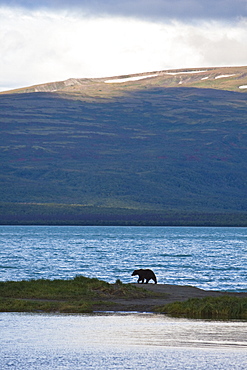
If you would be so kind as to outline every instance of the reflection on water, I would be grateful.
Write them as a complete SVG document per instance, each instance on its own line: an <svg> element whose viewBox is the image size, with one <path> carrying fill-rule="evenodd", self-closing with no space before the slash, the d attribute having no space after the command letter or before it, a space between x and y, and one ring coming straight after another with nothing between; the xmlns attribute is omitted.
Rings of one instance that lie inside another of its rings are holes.
<svg viewBox="0 0 247 370"><path fill-rule="evenodd" d="M74 369L140 369L144 368L155 369L245 369L247 360L247 322L220 322L198 321L168 318L162 315L144 314L125 314L62 315L20 314L0 313L0 327L1 333L0 342L1 346L0 369Z"/></svg>

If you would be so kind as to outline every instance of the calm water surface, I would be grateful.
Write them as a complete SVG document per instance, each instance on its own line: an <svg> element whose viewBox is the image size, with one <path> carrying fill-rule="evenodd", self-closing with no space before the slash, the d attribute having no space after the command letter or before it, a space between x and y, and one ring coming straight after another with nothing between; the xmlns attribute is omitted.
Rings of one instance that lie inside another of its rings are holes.
<svg viewBox="0 0 247 370"><path fill-rule="evenodd" d="M247 348L246 327L245 323L237 322L217 322L170 319L162 315L140 314L86 315L63 315L19 314L1 313L0 318L0 369L32 370L49 369L137 369L200 369L211 370L246 369L247 359Z"/></svg>
<svg viewBox="0 0 247 370"><path fill-rule="evenodd" d="M159 283L186 285L191 285L210 290L247 291L247 228L165 227L104 227L42 226L0 226L0 280L17 280L35 278L72 278L78 274L90 277L96 277L112 283L119 279L126 283L137 281L130 275L135 268L151 268L155 271Z"/></svg>

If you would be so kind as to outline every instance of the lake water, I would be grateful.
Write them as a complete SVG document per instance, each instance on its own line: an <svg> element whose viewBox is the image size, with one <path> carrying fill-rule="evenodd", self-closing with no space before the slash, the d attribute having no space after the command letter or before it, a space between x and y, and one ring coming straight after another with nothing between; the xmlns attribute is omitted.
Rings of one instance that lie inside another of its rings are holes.
<svg viewBox="0 0 247 370"><path fill-rule="evenodd" d="M76 370L87 369L131 369L135 370L144 369L166 369L183 370L187 369L224 370L232 369L245 370L247 362L247 348L246 323L236 322L222 322L198 321L168 318L163 315L141 314L85 315L65 315L19 314L1 313L0 318L0 368L4 370L8 369L23 370L44 370L66 369Z"/></svg>
<svg viewBox="0 0 247 370"><path fill-rule="evenodd" d="M247 291L246 277L247 255L247 228L139 227L5 226L0 226L0 281L13 280L47 278L72 278L79 274L90 277L95 277L111 282L121 279L124 283L137 281L130 275L135 268L153 268L160 283L191 285L201 288L234 291ZM0 313L0 368L17 370L94 369L166 369L183 370L187 369L224 370L232 369L241 370L247 368L247 323L235 321L225 322L199 321L169 318L164 315L137 313L127 313L79 315Z"/></svg>
<svg viewBox="0 0 247 370"><path fill-rule="evenodd" d="M71 278L80 274L89 277L96 277L112 283L119 279L125 283L134 282L138 279L130 275L135 268L150 268L154 270L160 283L183 285L190 285L209 290L247 291L247 228L187 227L113 227L47 226L0 226L0 281L45 278Z"/></svg>

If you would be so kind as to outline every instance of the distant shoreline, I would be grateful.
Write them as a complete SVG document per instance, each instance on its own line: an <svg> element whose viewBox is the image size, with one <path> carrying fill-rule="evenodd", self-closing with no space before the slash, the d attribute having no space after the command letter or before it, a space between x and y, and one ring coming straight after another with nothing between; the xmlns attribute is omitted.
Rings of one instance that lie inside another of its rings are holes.
<svg viewBox="0 0 247 370"><path fill-rule="evenodd" d="M98 221L92 222L84 220L79 221L77 220L68 222L56 221L32 220L34 221L12 221L0 219L0 226L121 226L160 227L243 227L247 227L247 219L238 219L234 222L223 222L205 221L196 220L189 222L183 222L179 220L170 222L168 221L142 221L144 220L135 221L130 219L129 221L124 220L122 221Z"/></svg>
<svg viewBox="0 0 247 370"><path fill-rule="evenodd" d="M182 224L176 223L172 224L166 223L160 223L156 224L152 223L102 223L72 223L68 224L60 223L5 223L0 223L0 226L55 226L65 226L63 227L70 226L75 226L88 227L92 226L119 227L209 227L207 228L214 227L228 227L232 228L236 227L241 228L245 228L247 227L247 223L242 225L236 224Z"/></svg>
<svg viewBox="0 0 247 370"><path fill-rule="evenodd" d="M49 226L142 226L196 226L200 227L204 226L211 227L247 227L247 212L227 211L229 212L213 211L203 211L175 209L156 209L134 208L109 207L101 206L89 206L77 204L36 203L20 203L0 202L0 225L21 225L36 226L40 225Z"/></svg>

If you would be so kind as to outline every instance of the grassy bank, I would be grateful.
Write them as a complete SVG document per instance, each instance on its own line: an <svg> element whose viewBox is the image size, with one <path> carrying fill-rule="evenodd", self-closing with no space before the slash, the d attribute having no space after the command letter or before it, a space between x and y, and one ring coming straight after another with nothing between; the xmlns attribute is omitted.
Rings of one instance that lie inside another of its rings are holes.
<svg viewBox="0 0 247 370"><path fill-rule="evenodd" d="M65 313L91 313L95 311L126 311L155 312L167 314L174 317L184 317L196 319L202 319L225 320L233 319L240 320L247 320L247 296L242 297L230 295L220 295L216 297L209 296L204 298L191 298L183 302L179 302L181 295L186 294L183 287L179 287L179 292L175 293L170 293L166 291L166 286L161 285L159 291L155 291L156 285L148 284L149 290L142 288L147 288L146 284L142 285L124 284L118 279L114 285L94 278L89 278L82 276L77 276L73 279L63 280L62 279L50 280L43 279L24 281L12 281L0 282L0 312L45 312L50 313L54 312ZM168 298L171 303L164 305ZM191 293L186 296L189 298Z"/></svg>
<svg viewBox="0 0 247 370"><path fill-rule="evenodd" d="M119 298L134 299L144 298L152 295L152 293L137 288L129 284L123 284L118 280L114 285L94 278L90 279L82 276L78 276L70 280L46 280L42 279L38 280L23 281L13 282L15 281L0 282L0 312L50 312L73 313L88 313L92 312L96 309L104 309L114 304L112 301Z"/></svg>
<svg viewBox="0 0 247 370"><path fill-rule="evenodd" d="M176 317L183 317L197 319L204 319L227 320L232 319L247 320L247 298L241 298L224 295L225 296L217 297L195 298L182 302L176 302L168 304L162 307L157 307L157 312L161 313L165 313L171 316Z"/></svg>

